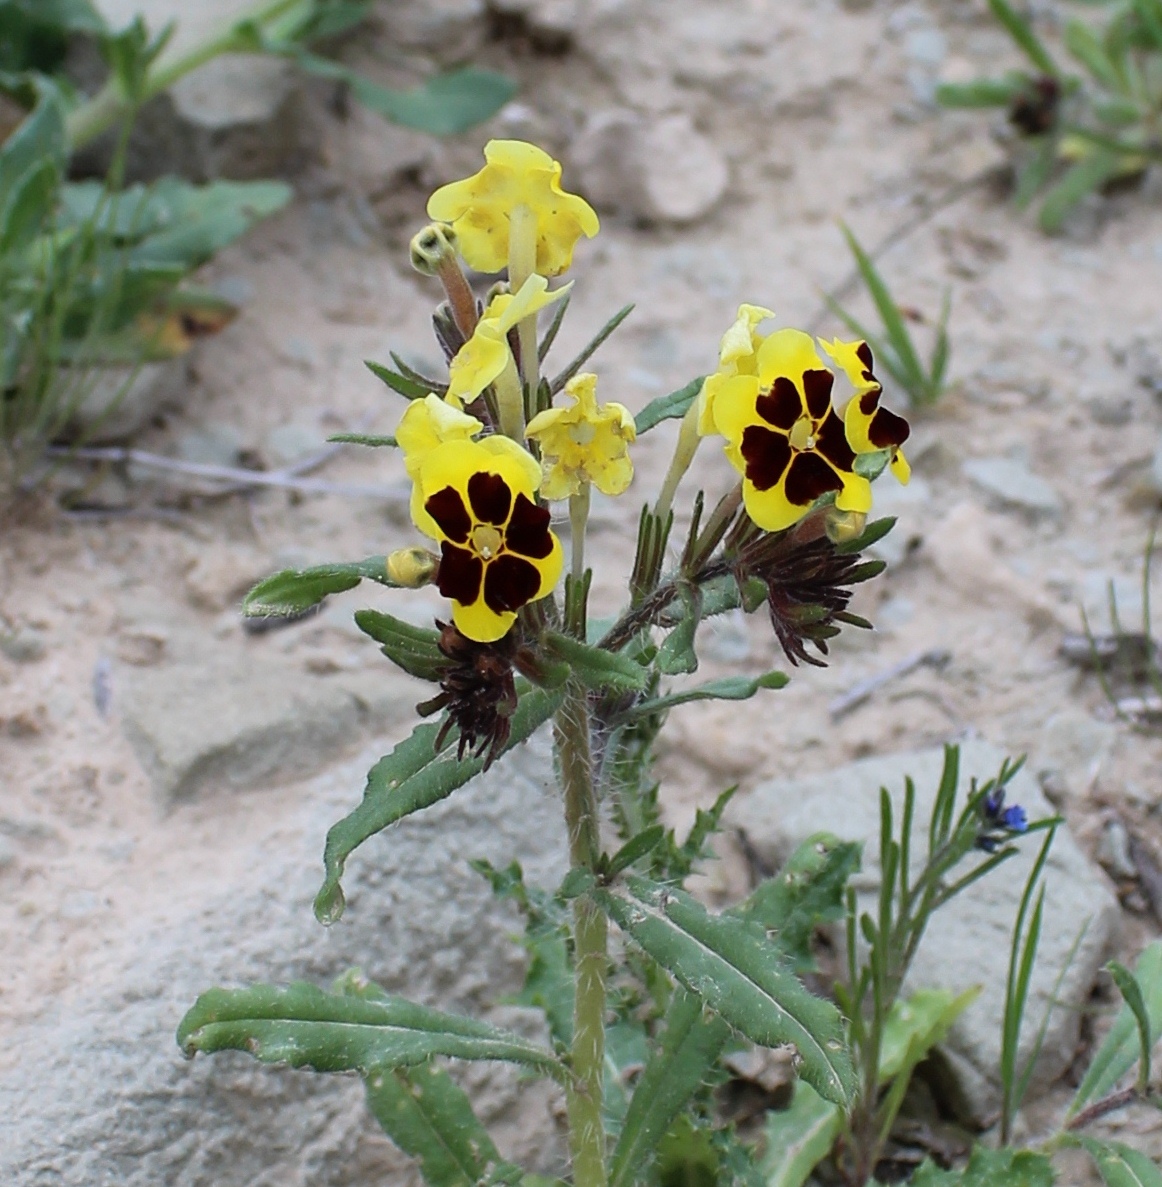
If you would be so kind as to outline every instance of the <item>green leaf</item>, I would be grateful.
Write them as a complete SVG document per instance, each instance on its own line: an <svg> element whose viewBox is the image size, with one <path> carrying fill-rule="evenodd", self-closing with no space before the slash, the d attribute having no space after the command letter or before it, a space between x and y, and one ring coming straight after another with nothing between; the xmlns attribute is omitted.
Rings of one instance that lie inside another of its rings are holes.
<svg viewBox="0 0 1162 1187"><path fill-rule="evenodd" d="M592 689L610 688L637 691L645 690L648 680L647 670L627 655L598 648L557 632L547 631L542 636L542 642L549 655L567 662L586 687Z"/></svg>
<svg viewBox="0 0 1162 1187"><path fill-rule="evenodd" d="M847 555L861 552L871 547L890 532L894 527L897 521L896 517L889 516L873 521L867 525L862 533L855 539L836 545L836 552L842 555Z"/></svg>
<svg viewBox="0 0 1162 1187"><path fill-rule="evenodd" d="M717 1015L706 1016L702 1000L696 995L680 988L674 994L667 1012L664 1032L635 1087L610 1164L610 1187L631 1187L640 1181L640 1172L688 1101L702 1084L708 1072L717 1062L731 1034L730 1025Z"/></svg>
<svg viewBox="0 0 1162 1187"><path fill-rule="evenodd" d="M789 969L785 958L761 928L729 915L714 916L683 891L666 888L636 877L627 879L632 900L601 890L594 895L611 918L660 964L751 1040L766 1047L791 1043L800 1051L800 1074L825 1097L845 1104L855 1091L855 1076L846 1044L842 1018L834 1006L808 992Z"/></svg>
<svg viewBox="0 0 1162 1187"><path fill-rule="evenodd" d="M366 1078L367 1103L386 1134L403 1151L419 1161L424 1180L431 1187L476 1187L500 1157L488 1134L473 1111L469 1099L445 1070L428 1062L412 1068L371 1072Z"/></svg>
<svg viewBox="0 0 1162 1187"><path fill-rule="evenodd" d="M375 435L359 433L341 433L332 435L327 438L328 442L356 444L371 447L398 447L398 443L395 437L391 435Z"/></svg>
<svg viewBox="0 0 1162 1187"><path fill-rule="evenodd" d="M1092 153L1078 161L1068 169L1062 178L1050 189L1042 205L1039 217L1040 228L1049 233L1054 233L1060 230L1068 213L1087 195L1099 189L1118 173L1119 159L1117 153L1104 149L1095 149Z"/></svg>
<svg viewBox="0 0 1162 1187"><path fill-rule="evenodd" d="M637 432L639 437L663 421L682 418L699 395L706 376L699 376L681 388L664 396L658 397L648 403L634 418Z"/></svg>
<svg viewBox="0 0 1162 1187"><path fill-rule="evenodd" d="M570 303L572 293L568 293L556 303L552 318L538 346L538 360L543 363L556 339Z"/></svg>
<svg viewBox="0 0 1162 1187"><path fill-rule="evenodd" d="M1101 1141L1080 1135L1075 1141L1091 1155L1106 1187L1162 1187L1162 1172L1154 1161L1142 1152L1116 1141Z"/></svg>
<svg viewBox="0 0 1162 1187"><path fill-rule="evenodd" d="M432 389L425 386L413 379L396 372L385 366L370 360L365 360L364 365L378 378L390 388L409 400L420 399L431 393Z"/></svg>
<svg viewBox="0 0 1162 1187"><path fill-rule="evenodd" d="M759 1174L766 1187L800 1187L807 1180L815 1166L828 1155L843 1126L843 1113L836 1104L819 1096L810 1085L800 1081L795 1085L793 1098L788 1109L767 1112L763 1133L765 1151L758 1163Z"/></svg>
<svg viewBox="0 0 1162 1187"><path fill-rule="evenodd" d="M1053 136L1043 135L1030 143L1027 155L1018 168L1013 198L1014 204L1018 210L1023 210L1029 206L1035 196L1048 182L1056 166L1056 141Z"/></svg>
<svg viewBox="0 0 1162 1187"><path fill-rule="evenodd" d="M659 648L656 660L659 671L666 675L690 674L697 670L698 660L695 648L696 633L701 620L701 592L696 586L684 585L679 588L684 611L683 616L671 630Z"/></svg>
<svg viewBox="0 0 1162 1187"><path fill-rule="evenodd" d="M1069 1117L1075 1115L1086 1105L1109 1094L1138 1061L1140 1048L1138 1024L1129 1004L1123 1007L1089 1067L1068 1110ZM1135 978L1140 987L1150 1027L1151 1047L1156 1043L1162 1031L1162 941L1154 941L1143 950L1135 967Z"/></svg>
<svg viewBox="0 0 1162 1187"><path fill-rule="evenodd" d="M200 995L178 1026L177 1040L185 1055L242 1049L264 1062L287 1064L323 1072L357 1071L366 1074L386 1069L421 1064L435 1055L471 1060L496 1060L524 1064L563 1082L568 1075L550 1051L477 1020L434 1010L361 984L358 993L331 993L299 981L288 986L257 985L243 989L212 989Z"/></svg>
<svg viewBox="0 0 1162 1187"><path fill-rule="evenodd" d="M855 473L864 478L873 481L881 475L891 461L892 449L885 449L856 455L853 467Z"/></svg>
<svg viewBox="0 0 1162 1187"><path fill-rule="evenodd" d="M756 677L733 676L707 682L694 688L644 701L628 710L622 716L622 720L629 721L646 717L658 712L666 711L676 706L702 700L746 700L753 696L761 689L781 689L789 683L789 677L781 671L772 671Z"/></svg>
<svg viewBox="0 0 1162 1187"><path fill-rule="evenodd" d="M1151 1058L1153 1039L1151 1024L1141 988L1132 973L1117 961L1109 961L1107 969L1117 986L1126 1004L1134 1015L1139 1037L1139 1058L1138 1085L1140 1090L1145 1092L1149 1086Z"/></svg>
<svg viewBox="0 0 1162 1187"><path fill-rule="evenodd" d="M1059 72L1050 55L1027 21L1005 0L988 0L989 6L997 20L1004 26L1014 41L1023 51L1037 69L1050 76L1057 77Z"/></svg>
<svg viewBox="0 0 1162 1187"><path fill-rule="evenodd" d="M382 645L383 653L406 672L423 680L437 681L449 663L438 647L440 634L433 630L412 625L383 612L366 609L355 612L354 618L359 629Z"/></svg>
<svg viewBox="0 0 1162 1187"><path fill-rule="evenodd" d="M1066 48L1075 59L1088 69L1097 81L1112 91L1117 92L1124 90L1124 82L1117 68L1106 52L1099 39L1087 25L1075 19L1067 22L1064 38Z"/></svg>
<svg viewBox="0 0 1162 1187"><path fill-rule="evenodd" d="M485 767L483 758L456 759L450 737L439 754L435 752L434 742L440 726L431 724L420 726L370 770L361 804L328 831L324 852L325 879L313 905L318 920L329 925L340 918L345 906L340 882L347 858L363 842L402 818L438 802L478 774ZM506 751L526 740L554 713L564 695L560 692L534 689L521 696L511 721L511 731Z"/></svg>
<svg viewBox="0 0 1162 1187"><path fill-rule="evenodd" d="M924 1162L909 1181L910 1187L1053 1187L1055 1176L1049 1159L1041 1153L1011 1149L991 1150L979 1145L974 1148L967 1167L962 1171L942 1170L929 1159Z"/></svg>
<svg viewBox="0 0 1162 1187"><path fill-rule="evenodd" d="M665 836L665 827L659 824L648 827L627 841L609 860L605 873L606 878L611 880L655 849Z"/></svg>
<svg viewBox="0 0 1162 1187"><path fill-rule="evenodd" d="M979 79L963 84L942 84L937 86L935 96L937 103L943 106L957 108L974 108L1007 107L1024 89L1027 81L1018 77L1008 77L1001 79Z"/></svg>
<svg viewBox="0 0 1162 1187"><path fill-rule="evenodd" d="M303 570L283 570L259 582L243 599L242 612L247 617L289 616L300 613L321 602L329 595L352 589L366 578L390 587L398 587L386 576L386 557L376 556L359 562L339 563L314 567Z"/></svg>
<svg viewBox="0 0 1162 1187"><path fill-rule="evenodd" d="M895 1003L885 1024L881 1053L880 1072L883 1082L911 1072L935 1045L943 1041L953 1023L980 993L980 987L974 987L958 995L944 989L922 989Z"/></svg>
<svg viewBox="0 0 1162 1187"><path fill-rule="evenodd" d="M40 194L46 186L56 187L64 173L67 156L63 111L59 95L55 88L46 85L42 90L37 106L10 135L0 148L0 231L6 241L17 242L13 228L18 218L27 226L29 194Z"/></svg>
<svg viewBox="0 0 1162 1187"><path fill-rule="evenodd" d="M551 394L555 395L562 390L567 382L577 374L585 363L610 336L634 309L634 304L628 304L622 308L606 322L602 328L568 365L568 366L553 379L550 385Z"/></svg>

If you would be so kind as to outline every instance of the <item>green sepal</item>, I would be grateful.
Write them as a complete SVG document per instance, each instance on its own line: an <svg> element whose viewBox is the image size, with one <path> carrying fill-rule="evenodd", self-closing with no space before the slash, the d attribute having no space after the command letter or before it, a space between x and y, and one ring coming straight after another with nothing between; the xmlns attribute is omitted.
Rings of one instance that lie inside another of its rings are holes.
<svg viewBox="0 0 1162 1187"><path fill-rule="evenodd" d="M853 539L836 545L834 550L841 555L847 555L861 552L871 547L888 534L895 526L897 522L897 517L889 516L870 522L859 536Z"/></svg>
<svg viewBox="0 0 1162 1187"><path fill-rule="evenodd" d="M438 681L449 662L439 648L439 632L404 622L387 613L369 609L356 611L354 618L359 629L380 644L383 654L408 674L427 681Z"/></svg>
<svg viewBox="0 0 1162 1187"><path fill-rule="evenodd" d="M547 631L540 637L544 648L554 657L567 663L588 689L612 688L635 691L645 690L648 680L648 672L627 655L598 648L557 632Z"/></svg>
<svg viewBox="0 0 1162 1187"><path fill-rule="evenodd" d="M387 577L385 556L374 556L359 562L338 563L318 566L302 570L285 569L259 582L243 599L242 612L245 617L273 617L299 614L323 601L327 596L351 589L367 578L390 588L400 588Z"/></svg>
<svg viewBox="0 0 1162 1187"><path fill-rule="evenodd" d="M350 974L361 987L357 992L328 992L301 981L287 986L257 985L242 989L212 989L202 994L180 1022L176 1039L186 1057L225 1050L243 1050L263 1061L328 1072L358 1071L364 1075L389 1068L414 1066L438 1055L470 1060L498 1060L523 1064L564 1082L568 1075L551 1052L481 1021L431 1009L367 986L356 972Z"/></svg>
<svg viewBox="0 0 1162 1187"><path fill-rule="evenodd" d="M484 766L484 758L470 757L458 761L452 748L453 736L446 738L443 748L436 753L434 742L441 727L435 723L418 726L411 735L371 768L361 804L328 831L324 851L325 879L313 903L317 919L328 925L340 919L345 906L341 883L345 862L355 848L396 821L436 803L480 773ZM555 713L564 694L554 691L533 689L521 695L511 721L506 752L526 739Z"/></svg>
<svg viewBox="0 0 1162 1187"><path fill-rule="evenodd" d="M637 432L639 437L665 420L682 418L700 394L706 376L699 376L680 388L664 396L658 397L648 403L634 418Z"/></svg>
<svg viewBox="0 0 1162 1187"><path fill-rule="evenodd" d="M705 700L746 700L753 696L761 689L781 689L789 683L789 677L783 672L775 670L756 677L733 676L707 682L693 688L646 700L626 710L620 717L620 721L632 721L688 703Z"/></svg>
<svg viewBox="0 0 1162 1187"><path fill-rule="evenodd" d="M887 467L891 460L892 450L884 449L869 453L858 454L855 459L853 467L855 473L860 476L872 481L879 477Z"/></svg>
<svg viewBox="0 0 1162 1187"><path fill-rule="evenodd" d="M856 1091L856 1078L847 1046L843 1018L832 1004L810 993L795 976L778 948L767 939L765 929L732 915L712 915L687 893L632 876L626 879L631 899L600 889L593 894L613 921L672 975L753 1042L766 1047L792 1043L800 1054L800 1073L823 1097L846 1105Z"/></svg>

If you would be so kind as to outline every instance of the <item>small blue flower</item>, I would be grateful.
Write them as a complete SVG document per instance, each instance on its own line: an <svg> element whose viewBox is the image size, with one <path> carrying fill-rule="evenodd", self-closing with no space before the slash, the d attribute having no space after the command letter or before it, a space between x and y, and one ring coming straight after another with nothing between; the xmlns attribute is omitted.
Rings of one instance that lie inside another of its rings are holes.
<svg viewBox="0 0 1162 1187"><path fill-rule="evenodd" d="M1028 819L1024 808L1019 805L1011 805L1006 808L1004 804L1005 792L1003 787L998 786L988 793L980 803L981 826L976 842L976 847L987 853L993 853L1005 841L1016 835L1025 833L1028 828Z"/></svg>

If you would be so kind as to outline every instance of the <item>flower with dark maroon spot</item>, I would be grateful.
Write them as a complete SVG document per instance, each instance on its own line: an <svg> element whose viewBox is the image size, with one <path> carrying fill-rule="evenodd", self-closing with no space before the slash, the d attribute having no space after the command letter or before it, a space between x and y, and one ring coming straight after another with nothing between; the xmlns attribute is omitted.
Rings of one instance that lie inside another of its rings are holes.
<svg viewBox="0 0 1162 1187"><path fill-rule="evenodd" d="M441 593L453 601L453 623L467 638L480 642L495 642L509 631L521 606L548 595L557 583L563 566L563 548L549 528L549 512L534 501L541 476L541 466L525 449L506 437L492 435L480 441L460 440L443 443L425 454L418 477L419 497L413 501L413 517L419 529L439 542L441 551L437 582Z"/></svg>
<svg viewBox="0 0 1162 1187"><path fill-rule="evenodd" d="M853 471L856 454L848 439L843 421L832 404L833 373L824 366L809 335L795 329L781 329L758 341L753 372L725 376L716 386L708 409L716 430L727 439L726 456L743 476L743 502L752 521L766 531L782 531L799 521L822 496L834 493L836 507L842 511L867 512L871 506L870 481Z"/></svg>
<svg viewBox="0 0 1162 1187"><path fill-rule="evenodd" d="M441 632L437 646L448 662L440 674L440 694L416 707L419 714L425 717L446 709L447 716L436 738L435 747L439 751L449 730L454 727L459 730L458 761L469 751L478 758L483 756L485 770L500 755L510 735L512 715L517 706L513 669L516 646L510 635L494 643L480 643L466 637L455 626L436 620Z"/></svg>
<svg viewBox="0 0 1162 1187"><path fill-rule="evenodd" d="M910 434L910 426L906 420L881 405L882 386L874 374L873 353L866 341L843 342L835 338L831 343L820 340L823 349L843 370L854 391L844 411L845 432L849 444L857 455L890 450L890 470L903 485L909 481L911 470L901 448Z"/></svg>

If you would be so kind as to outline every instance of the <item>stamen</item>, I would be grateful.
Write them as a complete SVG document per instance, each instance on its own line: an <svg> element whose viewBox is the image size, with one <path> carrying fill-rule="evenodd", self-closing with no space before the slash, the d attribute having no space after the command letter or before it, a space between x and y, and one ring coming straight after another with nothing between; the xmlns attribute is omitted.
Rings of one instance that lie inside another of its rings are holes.
<svg viewBox="0 0 1162 1187"><path fill-rule="evenodd" d="M789 438L792 448L798 451L806 451L815 449L816 441L814 430L814 423L809 416L801 416L790 431Z"/></svg>

